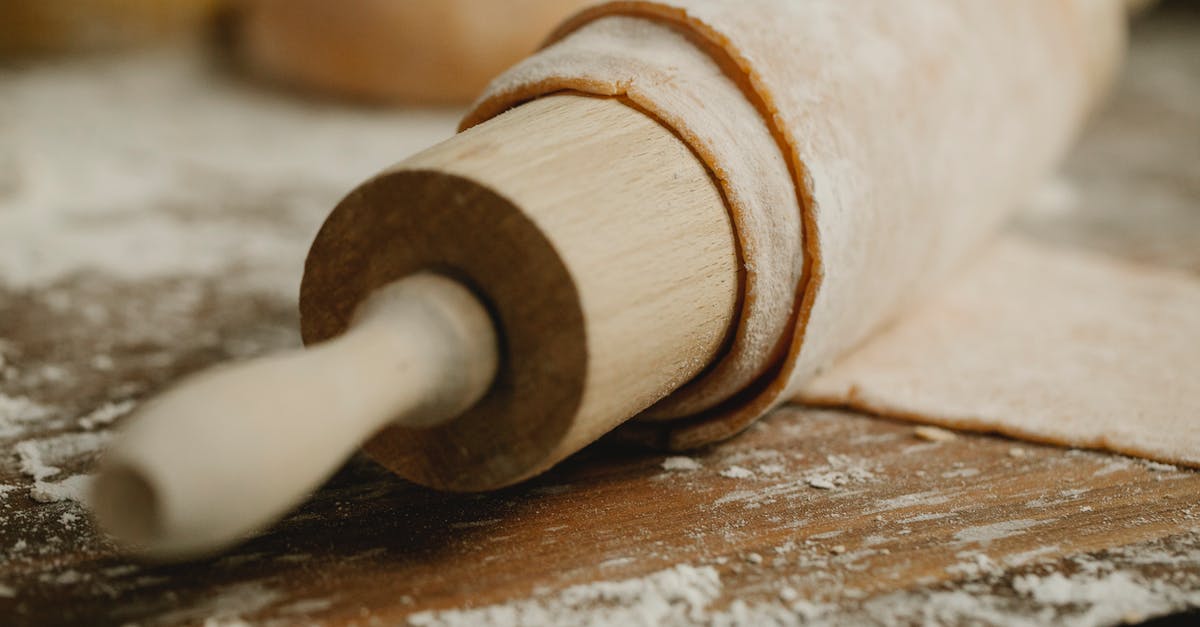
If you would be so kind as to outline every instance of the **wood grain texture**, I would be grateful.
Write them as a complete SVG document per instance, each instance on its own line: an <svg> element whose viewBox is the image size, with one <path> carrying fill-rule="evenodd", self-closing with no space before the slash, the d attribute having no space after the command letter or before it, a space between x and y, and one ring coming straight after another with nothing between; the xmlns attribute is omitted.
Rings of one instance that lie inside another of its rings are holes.
<svg viewBox="0 0 1200 627"><path fill-rule="evenodd" d="M589 444L703 371L726 346L739 300L739 260L733 231L720 192L703 165L681 140L651 118L617 100L559 94L530 103L420 153L362 185L339 204L322 227L307 259L301 293L301 323L306 343L334 337L344 329L358 303L377 288L416 271L441 271L468 284L492 310L504 348L500 372L488 395L464 415L434 429L388 428L366 445L369 454L401 475L424 485L459 491L494 489L532 476Z"/></svg>
<svg viewBox="0 0 1200 627"><path fill-rule="evenodd" d="M1034 446L988 436L962 436L944 443L917 439L912 426L862 416L784 408L739 439L694 457L701 469L667 472L662 457L603 442L532 483L482 497L448 496L416 488L360 457L286 520L223 558L169 568L130 564L91 529L76 503L37 503L14 454L0 459L0 483L13 487L0 497L0 582L13 593L0 596L0 616L11 625L121 624L174 625L243 620L252 624L387 625L423 610L461 608L555 594L571 584L639 578L677 564L712 567L721 577L720 593L708 615L736 619L740 607L802 616L780 597L786 586L821 611L818 621L858 624L1117 624L1200 604L1200 475L1106 455ZM56 408L24 438L41 440L80 430L74 419L110 401L139 400L184 374L220 361L296 345L294 302L217 275L128 280L93 273L34 289L0 288L4 392ZM1183 6L1136 24L1132 62L1115 100L1096 121L1065 168L1063 178L1041 194L1017 228L1045 240L1200 273L1200 171L1199 15ZM1069 590L1101 591L1079 603L1036 592L1034 581L1067 581ZM95 457L81 453L59 463L64 474L88 472ZM1090 584L1118 581L1140 592L1123 598ZM808 482L833 481L857 467L857 478L823 491ZM247 212L244 223L270 229L273 217ZM735 464L754 474L741 479L720 475Z"/></svg>

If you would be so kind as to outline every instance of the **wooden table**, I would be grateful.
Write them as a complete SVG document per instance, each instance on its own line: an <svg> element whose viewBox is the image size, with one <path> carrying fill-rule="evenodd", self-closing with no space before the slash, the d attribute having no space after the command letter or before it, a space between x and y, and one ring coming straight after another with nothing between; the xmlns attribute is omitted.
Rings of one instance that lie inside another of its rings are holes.
<svg viewBox="0 0 1200 627"><path fill-rule="evenodd" d="M293 286L304 246L327 208L357 179L450 131L451 113L348 111L334 105L298 105L243 84L179 51L141 59L108 59L2 69L0 91L19 95L0 104L0 156L0 274L0 579L0 624L276 625L628 624L1115 624L1200 607L1200 474L1112 455L1031 445L995 437L919 432L911 425L844 413L785 407L735 441L679 459L602 442L527 485L488 495L453 496L413 487L363 459L353 459L329 484L283 522L224 556L183 566L132 563L93 530L73 492L120 413L184 374L225 359L296 345ZM1016 227L1050 240L1200 273L1200 13L1177 3L1137 24L1133 59L1115 98L1092 126L1057 181L1038 194ZM79 149L114 166L82 171L68 163ZM56 118L45 103L58 103L81 118ZM105 132L124 123L136 133Z"/></svg>

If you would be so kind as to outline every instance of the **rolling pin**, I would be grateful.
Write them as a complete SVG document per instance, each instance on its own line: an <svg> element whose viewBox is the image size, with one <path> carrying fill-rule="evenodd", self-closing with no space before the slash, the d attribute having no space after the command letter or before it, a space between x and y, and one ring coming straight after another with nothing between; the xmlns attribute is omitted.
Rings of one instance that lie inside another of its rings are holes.
<svg viewBox="0 0 1200 627"><path fill-rule="evenodd" d="M445 491L487 491L531 478L628 421L675 449L727 438L785 399L809 376L890 319L940 266L952 266L996 226L1027 187L1053 165L1120 57L1121 38L1113 3L927 3L912 16L877 11L871 2L676 1L605 3L567 22L548 47L494 82L456 136L374 177L349 194L330 214L308 253L300 297L302 335L309 349L203 372L140 407L104 459L91 499L98 521L120 540L154 558L187 558L219 550L268 525L314 490L361 445L376 461L409 480ZM904 39L909 33L946 33L975 43L966 51L915 44L911 57L881 61L873 37ZM779 67L744 68L756 45L780 51L770 32L742 24L769 24L792 42L791 28L827 28L796 40ZM838 45L837 30L851 38L839 72L822 72L804 45ZM794 72L812 73L811 92L771 92L772 79L789 85ZM1032 51L1009 54L1007 28L1022 26ZM1040 63L1047 51L1071 54L1047 59L1047 76L1030 79L1024 63ZM938 64L935 72L903 67L914 60ZM976 107L987 115L946 116L961 107ZM974 66L989 63L991 75L980 81ZM887 106L851 97L876 94ZM922 159L896 161L918 148ZM1063 44L1064 34L1091 33Z"/></svg>

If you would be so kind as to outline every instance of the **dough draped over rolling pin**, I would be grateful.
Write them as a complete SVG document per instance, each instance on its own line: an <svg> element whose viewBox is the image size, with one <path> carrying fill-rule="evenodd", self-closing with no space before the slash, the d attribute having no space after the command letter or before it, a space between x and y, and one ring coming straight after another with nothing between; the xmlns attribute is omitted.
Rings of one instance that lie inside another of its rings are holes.
<svg viewBox="0 0 1200 627"><path fill-rule="evenodd" d="M923 302L981 248L1059 160L1114 75L1124 49L1125 4L1118 2L1019 0L1001 3L932 0L898 12L890 2L829 0L666 0L651 2L608 2L585 11L560 28L549 46L494 81L462 123L465 129L529 100L565 89L629 100L683 137L719 180L737 230L744 266L743 306L734 343L714 367L648 411L631 428L672 448L689 448L732 436L776 405L800 394L805 385L902 314ZM1072 391L1065 420L1080 432L1100 428L1088 423L1087 381ZM917 418L938 413L937 393L895 413ZM993 411L989 421L970 423L975 428L1005 431L1004 416ZM1040 439L1074 443L1062 426L1046 429ZM821 400L851 405L847 390ZM1107 446L1094 432L1073 441Z"/></svg>

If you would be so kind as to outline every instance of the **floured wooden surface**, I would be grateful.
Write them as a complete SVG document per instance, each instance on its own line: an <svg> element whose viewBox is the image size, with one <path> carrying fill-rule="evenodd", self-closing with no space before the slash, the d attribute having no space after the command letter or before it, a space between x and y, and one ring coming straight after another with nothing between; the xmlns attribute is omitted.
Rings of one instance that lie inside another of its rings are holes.
<svg viewBox="0 0 1200 627"><path fill-rule="evenodd" d="M94 464L95 451L122 413L183 374L225 360L297 345L294 289L307 240L339 195L368 174L451 132L455 115L308 109L227 81L180 56L153 61L62 69L60 82L5 69L0 78L0 284L0 448L0 621L6 625L85 624L522 624L539 620L588 624L919 622L1108 625L1200 605L1200 474L1119 457L964 434L945 441L908 425L850 414L783 409L742 437L705 453L677 459L601 444L529 485L481 497L445 496L413 487L358 458L298 512L228 556L182 567L130 564L94 531L75 496ZM1139 26L1126 83L1069 162L1063 179L1039 193L1019 229L1039 239L1200 274L1199 130L1200 19L1178 11ZM147 129L140 137L114 131L124 123Z"/></svg>

